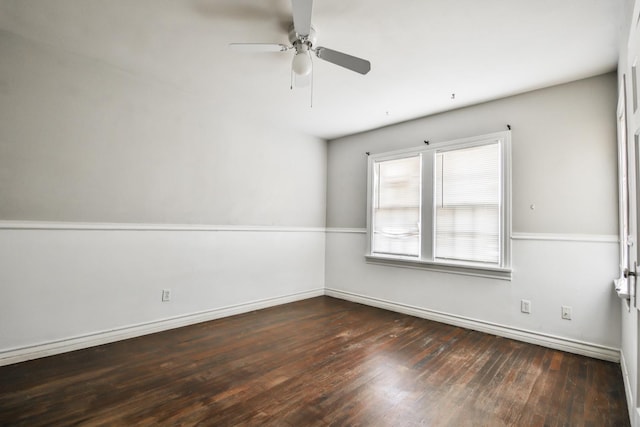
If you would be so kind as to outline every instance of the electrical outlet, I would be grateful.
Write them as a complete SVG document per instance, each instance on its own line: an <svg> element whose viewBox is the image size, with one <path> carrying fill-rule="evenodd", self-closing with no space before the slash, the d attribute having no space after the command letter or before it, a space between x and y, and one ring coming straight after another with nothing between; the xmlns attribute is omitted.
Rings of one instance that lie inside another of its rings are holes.
<svg viewBox="0 0 640 427"><path fill-rule="evenodd" d="M562 319L569 320L573 319L572 318L572 308L569 306L562 306Z"/></svg>
<svg viewBox="0 0 640 427"><path fill-rule="evenodd" d="M171 290L169 289L165 289L163 290L162 291L162 302L169 302L171 299Z"/></svg>
<svg viewBox="0 0 640 427"><path fill-rule="evenodd" d="M531 301L522 299L521 302L521 312L523 313L530 314L531 312Z"/></svg>

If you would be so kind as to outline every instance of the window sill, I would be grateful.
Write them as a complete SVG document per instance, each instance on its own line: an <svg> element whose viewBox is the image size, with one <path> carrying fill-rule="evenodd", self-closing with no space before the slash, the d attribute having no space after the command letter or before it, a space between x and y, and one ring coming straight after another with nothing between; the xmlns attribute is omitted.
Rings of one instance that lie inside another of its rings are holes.
<svg viewBox="0 0 640 427"><path fill-rule="evenodd" d="M410 258L387 257L378 255L365 255L366 263L396 267L419 269L439 272L489 278L511 281L512 276L512 271L510 268L492 267L476 265L465 265L430 261L426 261Z"/></svg>

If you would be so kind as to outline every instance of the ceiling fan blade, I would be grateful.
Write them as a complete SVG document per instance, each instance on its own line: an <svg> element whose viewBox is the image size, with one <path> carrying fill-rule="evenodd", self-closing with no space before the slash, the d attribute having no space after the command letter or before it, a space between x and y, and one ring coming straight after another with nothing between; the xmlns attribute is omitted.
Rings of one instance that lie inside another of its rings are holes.
<svg viewBox="0 0 640 427"><path fill-rule="evenodd" d="M319 47L315 50L317 56L324 60L343 67L361 74L367 74L371 68L371 64L369 61L327 48Z"/></svg>
<svg viewBox="0 0 640 427"><path fill-rule="evenodd" d="M229 48L235 51L242 52L278 52L285 51L289 49L289 47L283 44L261 43L230 43Z"/></svg>
<svg viewBox="0 0 640 427"><path fill-rule="evenodd" d="M292 0L293 19L294 29L296 33L300 36L309 36L311 32L311 20L312 8L313 0Z"/></svg>

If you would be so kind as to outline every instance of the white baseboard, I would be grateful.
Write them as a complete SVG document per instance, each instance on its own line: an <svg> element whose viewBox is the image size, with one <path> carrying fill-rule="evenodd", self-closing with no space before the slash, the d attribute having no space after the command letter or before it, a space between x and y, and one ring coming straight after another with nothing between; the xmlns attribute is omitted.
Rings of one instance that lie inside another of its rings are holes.
<svg viewBox="0 0 640 427"><path fill-rule="evenodd" d="M630 420L630 424L635 427L634 418L635 413L634 409L635 405L634 402L633 393L629 377L629 372L627 363L624 356L624 352L620 351L620 361L621 369L625 391L626 399Z"/></svg>
<svg viewBox="0 0 640 427"><path fill-rule="evenodd" d="M450 314L367 296L335 289L325 288L325 295L362 304L448 324L512 339L577 354L614 362L620 362L620 349L580 341L521 329Z"/></svg>
<svg viewBox="0 0 640 427"><path fill-rule="evenodd" d="M626 368L619 349L599 345L511 327L436 311L329 288L314 290L259 300L135 325L24 347L4 351L0 351L0 366L6 365L100 345L185 326L315 297L325 295L388 310L508 338L582 355L615 362L621 362L627 395L631 395Z"/></svg>
<svg viewBox="0 0 640 427"><path fill-rule="evenodd" d="M324 295L324 288L254 301L219 308L145 323L104 331L26 347L0 351L0 366L6 365L100 345L172 329L261 309Z"/></svg>

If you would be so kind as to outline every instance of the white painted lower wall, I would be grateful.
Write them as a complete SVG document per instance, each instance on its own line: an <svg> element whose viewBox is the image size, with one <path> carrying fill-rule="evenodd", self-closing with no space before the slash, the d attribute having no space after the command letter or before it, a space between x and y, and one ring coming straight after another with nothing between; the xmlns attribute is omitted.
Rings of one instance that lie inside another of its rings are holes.
<svg viewBox="0 0 640 427"><path fill-rule="evenodd" d="M0 365L92 346L325 294L336 297L606 360L620 360L620 304L612 289L618 250L615 236L514 235L513 243L514 272L512 281L497 280L368 264L364 260L365 238L364 230L311 228L40 223L0 221L0 281L3 291L0 300ZM560 305L573 306L573 321L561 320ZM520 298L532 301L532 314L520 313ZM161 289L171 289L172 301L161 303Z"/></svg>
<svg viewBox="0 0 640 427"><path fill-rule="evenodd" d="M326 294L333 296L503 336L602 359L618 361L620 344L620 303L613 290L612 279L617 275L618 245L614 236L513 235L513 280L509 281L370 264L365 262L366 234L353 229L332 229L327 233ZM573 318L569 321L561 318L561 305L572 306ZM531 300L532 314L520 313L520 299Z"/></svg>
<svg viewBox="0 0 640 427"><path fill-rule="evenodd" d="M324 294L325 233L323 228L174 226L167 225L66 224L0 222L0 365L6 364L104 343ZM171 289L171 302L161 302L161 289Z"/></svg>

